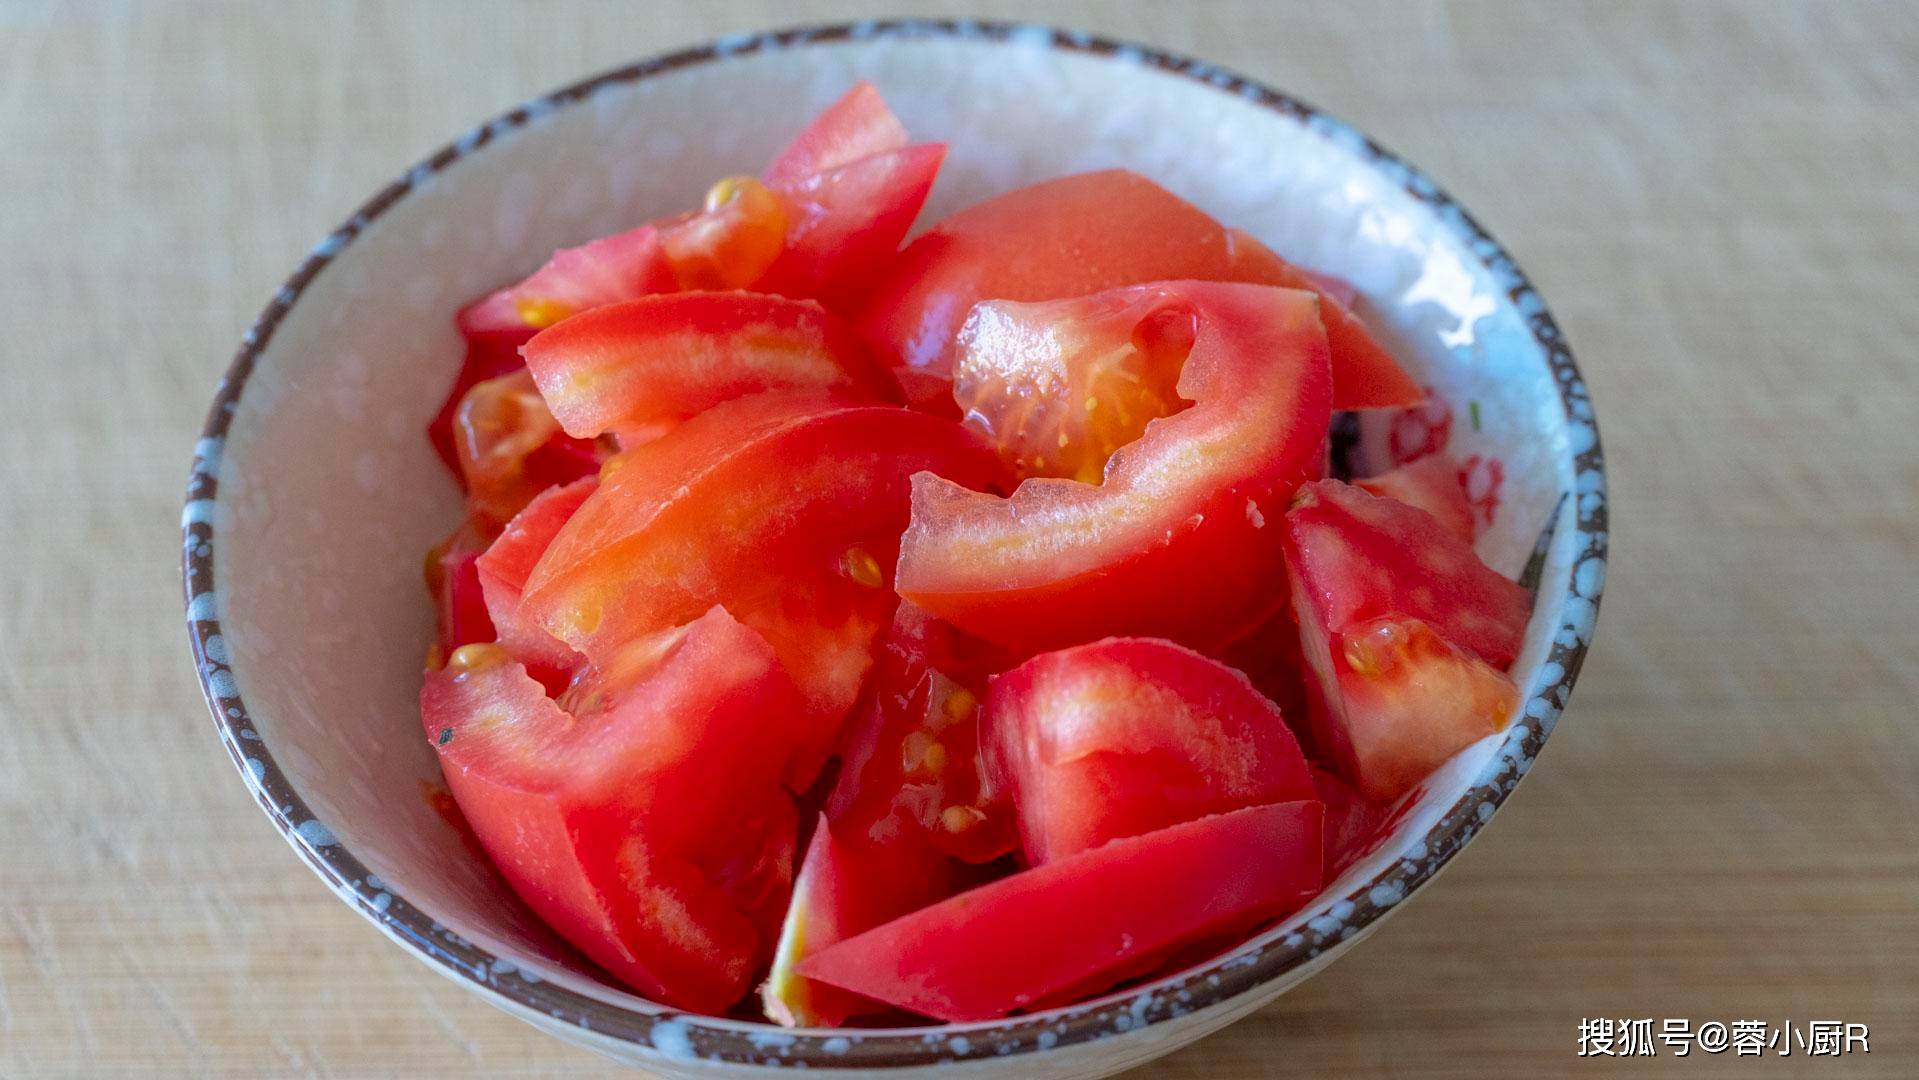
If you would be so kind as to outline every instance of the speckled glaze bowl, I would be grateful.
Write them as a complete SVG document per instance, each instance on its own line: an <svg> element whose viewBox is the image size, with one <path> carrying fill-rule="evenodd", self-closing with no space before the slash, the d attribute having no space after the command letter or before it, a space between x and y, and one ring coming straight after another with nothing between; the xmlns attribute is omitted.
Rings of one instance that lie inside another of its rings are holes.
<svg viewBox="0 0 1919 1080"><path fill-rule="evenodd" d="M207 700L244 784L298 853L347 904L428 965L510 1012L571 1041L674 1077L735 1076L800 1065L860 1076L1101 1077L1164 1054L1260 1007L1327 964L1429 880L1488 820L1529 767L1562 710L1590 639L1604 576L1607 518L1602 460L1589 396L1546 306L1502 248L1431 181L1353 129L1280 92L1202 63L1075 33L1027 26L913 22L835 26L733 38L611 72L534 101L455 140L386 188L310 253L253 324L220 387L195 455L183 519L188 630ZM1537 600L1516 674L1526 702L1513 727L1462 752L1405 802L1389 835L1303 911L1215 961L1088 1003L999 1023L892 1030L799 1031L672 1012L606 983L540 926L424 796L441 777L415 716L420 660L432 626L418 571L421 553L455 523L460 500L422 434L462 353L450 316L464 300L532 269L551 251L688 205L713 177L752 170L811 115L860 77L874 80L916 136L949 141L952 150L924 221L1022 183L1082 170L1123 165L1142 172L1298 261L1355 283L1367 314L1429 385L1439 403L1418 413L1370 415L1339 433L1354 454L1382 462L1442 447L1467 464L1489 563L1537 584Z"/></svg>

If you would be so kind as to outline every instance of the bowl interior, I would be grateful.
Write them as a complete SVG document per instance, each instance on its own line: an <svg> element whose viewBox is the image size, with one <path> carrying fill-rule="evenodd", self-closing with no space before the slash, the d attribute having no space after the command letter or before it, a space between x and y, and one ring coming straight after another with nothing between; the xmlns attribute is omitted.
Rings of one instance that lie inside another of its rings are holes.
<svg viewBox="0 0 1919 1080"><path fill-rule="evenodd" d="M1306 910L1260 940L1332 947L1358 929L1357 909L1391 907L1425 874L1391 881L1394 866L1446 857L1425 840L1475 786L1516 782L1563 701L1567 652L1584 644L1602 565L1582 526L1601 497L1584 392L1568 397L1536 330L1542 311L1499 250L1424 182L1341 126L1205 69L1170 70L1138 52L1063 48L1045 32L992 34L876 35L778 49L756 40L544 101L469 135L327 241L249 339L258 354L235 370L200 449L189 531L189 593L206 676L246 779L312 864L370 914L424 913L382 923L399 940L484 984L558 987L644 1013L654 1007L602 981L526 913L434 804L440 770L417 722L416 695L432 621L419 578L422 553L457 522L458 495L422 434L461 357L451 315L466 299L530 270L554 249L691 205L714 177L757 170L789 134L858 78L872 78L917 137L948 141L951 152L924 221L1026 181L1116 165L1144 173L1298 262L1351 280L1365 297L1363 309L1444 404L1422 415L1368 417L1361 453L1379 459L1438 442L1471 467L1486 520L1480 551L1500 571L1517 575L1552 521L1539 604L1515 675L1532 700L1520 727L1471 747L1429 780L1384 843ZM195 585L194 560L210 561L212 588ZM1455 832L1460 842L1493 809L1494 799Z"/></svg>

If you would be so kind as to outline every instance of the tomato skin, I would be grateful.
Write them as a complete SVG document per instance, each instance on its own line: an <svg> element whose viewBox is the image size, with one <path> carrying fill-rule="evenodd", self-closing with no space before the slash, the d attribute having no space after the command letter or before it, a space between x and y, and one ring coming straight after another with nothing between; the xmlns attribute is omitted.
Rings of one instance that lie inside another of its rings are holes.
<svg viewBox="0 0 1919 1080"><path fill-rule="evenodd" d="M528 616L597 664L613 664L628 641L685 621L717 602L768 637L807 696L812 771L822 763L872 661L870 646L892 617L891 575L899 532L906 524L908 476L927 469L984 487L997 482L998 466L989 448L957 424L905 410L806 393L767 393L717 404L661 437L616 456L603 471L600 486L555 538L528 580L522 603ZM811 775L804 767L793 779L797 789L810 785Z"/></svg>
<svg viewBox="0 0 1919 1080"><path fill-rule="evenodd" d="M529 333L550 326L571 315L603 305L676 288L672 270L661 252L657 227L651 224L598 238L574 248L561 249L528 278L484 296L458 313L458 327L470 340L481 334L506 332Z"/></svg>
<svg viewBox="0 0 1919 1080"><path fill-rule="evenodd" d="M1469 544L1473 542L1475 532L1474 511L1461 478L1459 467L1443 452L1422 457L1377 476L1353 480L1353 486L1377 496L1390 498L1430 514L1448 533Z"/></svg>
<svg viewBox="0 0 1919 1080"><path fill-rule="evenodd" d="M1392 817L1390 803L1369 801L1334 772L1313 766L1313 781L1318 797L1325 806L1324 879L1329 884L1349 866L1368 852Z"/></svg>
<svg viewBox="0 0 1919 1080"><path fill-rule="evenodd" d="M1532 605L1528 591L1484 565L1471 548L1429 514L1390 498L1381 498L1333 479L1304 485L1285 519L1284 544L1296 587L1296 601L1303 600L1327 633L1339 634L1366 620L1391 615L1422 619L1441 637L1503 671L1519 653Z"/></svg>
<svg viewBox="0 0 1919 1080"><path fill-rule="evenodd" d="M427 673L421 696L423 722L461 811L509 883L548 924L614 975L649 997L675 1007L720 1013L739 1000L772 945L790 884L797 820L780 778L794 747L784 718L797 708L796 694L764 641L717 609L653 642L651 662L603 708L569 716L504 650L484 645L477 660L456 654L444 669Z"/></svg>
<svg viewBox="0 0 1919 1080"><path fill-rule="evenodd" d="M494 640L495 632L484 598L477 564L485 545L471 521L464 523L429 554L426 570L427 585L437 611L437 642L442 656L466 644Z"/></svg>
<svg viewBox="0 0 1919 1080"><path fill-rule="evenodd" d="M865 158L906 147L908 134L870 81L862 80L817 117L775 157L761 175L770 184L795 181Z"/></svg>
<svg viewBox="0 0 1919 1080"><path fill-rule="evenodd" d="M1107 636L1163 637L1204 650L1241 636L1284 603L1284 576L1276 528L1295 489L1325 468L1324 438L1330 419L1330 379L1324 335L1311 294L1259 286L1195 282L1170 282L1009 311L1038 321L1132 308L1142 294L1197 312L1195 339L1178 378L1178 394L1193 406L1156 422L1110 458L1100 485L1048 477L1028 478L1006 499L932 477L914 478L911 524L903 538L898 584L901 595L972 634L1029 654Z"/></svg>
<svg viewBox="0 0 1919 1080"><path fill-rule="evenodd" d="M1183 647L1159 639L1112 639L1044 654L992 680L981 757L993 791L1009 793L1018 810L1025 855L1030 865L1044 864L1122 838L1245 807L1316 797L1307 763L1277 706L1263 697L1241 673Z"/></svg>
<svg viewBox="0 0 1919 1080"><path fill-rule="evenodd" d="M869 292L876 277L893 258L924 205L946 154L945 144L927 142L850 162L820 173L774 185L786 208L787 226L783 251L753 288L789 296L815 297L836 310L849 311Z"/></svg>
<svg viewBox="0 0 1919 1080"><path fill-rule="evenodd" d="M528 575L557 533L598 486L597 476L587 476L566 485L551 487L534 498L508 525L476 561L476 576L484 595L485 609L498 633L497 640L551 692L560 692L585 659L543 629L524 618L519 607Z"/></svg>
<svg viewBox="0 0 1919 1080"><path fill-rule="evenodd" d="M595 309L539 333L523 348L527 366L556 420L570 437L591 439L608 431L668 426L724 401L769 390L836 390L881 401L898 401L898 385L870 356L848 326L814 302L737 292L684 292L651 296Z"/></svg>
<svg viewBox="0 0 1919 1080"><path fill-rule="evenodd" d="M960 1023L995 1019L1072 995L1091 993L1150 970L1178 948L1234 933L1295 909L1321 887L1322 809L1316 800L1243 809L1120 840L982 885L834 945L799 963L798 974L940 1020Z"/></svg>
<svg viewBox="0 0 1919 1080"><path fill-rule="evenodd" d="M1337 298L1243 232L1226 230L1206 213L1143 176L1122 169L1059 177L1008 192L947 217L911 242L879 277L860 317L860 326L883 360L896 368L914 406L946 411L958 331L975 304L988 299L1027 302L1080 296L1124 286L1183 279L1256 283L1311 290L1322 297L1332 349L1335 409L1411 403L1421 398L1419 389Z"/></svg>

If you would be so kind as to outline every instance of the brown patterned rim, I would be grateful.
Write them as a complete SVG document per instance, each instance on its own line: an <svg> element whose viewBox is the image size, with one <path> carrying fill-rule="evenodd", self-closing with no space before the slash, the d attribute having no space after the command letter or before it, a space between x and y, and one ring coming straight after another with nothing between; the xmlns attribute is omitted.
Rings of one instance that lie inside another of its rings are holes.
<svg viewBox="0 0 1919 1080"><path fill-rule="evenodd" d="M195 454L183 522L183 568L189 636L203 691L225 745L262 807L313 870L360 913L432 965L517 1008L675 1058L823 1068L899 1067L1031 1052L1096 1040L1190 1013L1243 995L1356 936L1417 889L1474 835L1527 771L1563 708L1586 654L1603 585L1608 523L1603 460L1589 394L1557 325L1528 280L1496 240L1428 178L1362 134L1293 97L1209 64L1080 32L1005 23L962 21L881 21L802 28L731 37L598 75L521 106L454 141L385 188L317 246L249 327L217 393ZM1559 600L1563 616L1532 696L1491 765L1422 838L1412 841L1393 865L1342 897L1325 896L1301 932L1277 936L1146 988L1051 1012L994 1023L893 1030L788 1031L761 1024L615 1005L543 980L455 934L380 881L317 820L254 730L236 684L218 618L214 576L214 514L221 448L249 375L280 322L309 285L347 245L415 187L504 135L605 88L729 57L813 44L938 37L1052 48L1135 65L1199 82L1294 119L1351 150L1433 210L1503 284L1551 368L1573 437L1571 506L1574 557Z"/></svg>

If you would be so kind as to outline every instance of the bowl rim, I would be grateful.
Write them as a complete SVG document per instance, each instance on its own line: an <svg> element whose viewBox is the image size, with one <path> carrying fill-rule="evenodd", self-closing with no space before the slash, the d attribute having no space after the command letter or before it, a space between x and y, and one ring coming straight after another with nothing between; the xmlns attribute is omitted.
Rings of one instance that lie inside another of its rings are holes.
<svg viewBox="0 0 1919 1080"><path fill-rule="evenodd" d="M886 1068L1045 1051L1132 1031L1239 998L1361 935L1431 878L1483 825L1526 773L1562 711L1585 658L1603 589L1609 518L1603 457L1589 393L1559 328L1537 292L1504 248L1437 184L1368 136L1289 94L1232 71L1170 52L1080 31L998 20L904 19L810 25L724 37L603 72L526 102L445 145L377 193L317 244L250 325L220 384L195 451L183 515L183 579L188 636L204 697L231 758L265 813L314 872L355 910L431 966L508 1009L671 1058L826 1068ZM615 1004L540 978L453 932L381 881L316 818L253 728L222 635L214 578L215 514L223 441L256 361L303 292L342 250L408 193L503 136L610 87L682 68L785 48L885 39L944 39L1044 47L1132 65L1187 79L1273 111L1339 142L1425 204L1506 289L1550 367L1570 429L1582 433L1571 453L1577 492L1564 495L1547 528L1555 529L1570 497L1575 545L1563 601L1577 615L1561 623L1541 670L1558 668L1528 699L1494 758L1458 800L1391 866L1342 895L1320 894L1317 913L1299 933L1259 935L1202 966L1087 1002L1001 1021L894 1029L783 1029L770 1024Z"/></svg>

